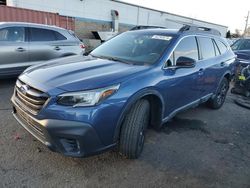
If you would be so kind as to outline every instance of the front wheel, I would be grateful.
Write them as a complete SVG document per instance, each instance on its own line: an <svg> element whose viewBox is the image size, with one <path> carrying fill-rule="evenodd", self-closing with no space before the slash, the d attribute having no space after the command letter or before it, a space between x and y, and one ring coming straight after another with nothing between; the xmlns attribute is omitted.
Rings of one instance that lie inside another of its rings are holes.
<svg viewBox="0 0 250 188"><path fill-rule="evenodd" d="M229 83L228 79L224 78L223 79L220 84L215 96L216 97L211 98L208 102L209 103L207 103L210 108L217 109L221 108L225 101L227 92L228 92L229 87Z"/></svg>
<svg viewBox="0 0 250 188"><path fill-rule="evenodd" d="M142 151L144 145L145 135L146 130L149 123L150 107L150 103L146 100L142 99L135 103L135 104L130 111L126 116L122 126L120 138L119 149L120 153L130 159L134 159L139 157Z"/></svg>

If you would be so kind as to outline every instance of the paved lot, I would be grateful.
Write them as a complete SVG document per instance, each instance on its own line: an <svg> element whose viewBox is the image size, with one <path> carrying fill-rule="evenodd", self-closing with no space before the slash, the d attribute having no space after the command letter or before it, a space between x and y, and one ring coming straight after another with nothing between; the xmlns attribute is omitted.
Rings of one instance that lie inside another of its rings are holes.
<svg viewBox="0 0 250 188"><path fill-rule="evenodd" d="M173 120L160 132L149 130L147 137L146 144L142 156L137 160L129 160L125 159L115 152L109 152L101 155L83 159L68 158L56 153L50 151L37 141L22 128L18 124L12 117L10 99L15 81L14 80L0 81L0 187L182 187L201 187L250 188L250 111L240 107L233 103L233 98L236 96L229 95L223 108L217 111L208 109L203 105L180 114Z"/></svg>

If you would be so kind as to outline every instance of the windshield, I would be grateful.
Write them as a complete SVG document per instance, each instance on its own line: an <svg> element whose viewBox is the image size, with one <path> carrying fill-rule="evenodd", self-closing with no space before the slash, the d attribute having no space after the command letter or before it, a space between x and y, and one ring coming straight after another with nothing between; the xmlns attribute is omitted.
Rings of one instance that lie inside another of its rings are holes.
<svg viewBox="0 0 250 188"><path fill-rule="evenodd" d="M109 58L113 60L121 60L119 61L130 63L142 65L147 64L154 64L163 54L165 50L168 46L172 38L171 36L144 33L140 32L128 32L120 35L106 42L91 52L91 55L102 58Z"/></svg>
<svg viewBox="0 0 250 188"><path fill-rule="evenodd" d="M250 50L250 39L240 39L236 41L231 47L233 50Z"/></svg>

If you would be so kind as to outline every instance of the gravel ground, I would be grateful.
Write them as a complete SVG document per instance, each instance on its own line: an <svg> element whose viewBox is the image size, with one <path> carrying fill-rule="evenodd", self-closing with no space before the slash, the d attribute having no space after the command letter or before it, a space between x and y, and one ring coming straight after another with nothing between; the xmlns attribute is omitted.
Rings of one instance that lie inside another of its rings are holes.
<svg viewBox="0 0 250 188"><path fill-rule="evenodd" d="M233 100L236 96L229 94L225 104L220 110L212 110L203 105L180 114L171 121L159 132L149 130L147 135L145 147L141 157L136 160L129 160L112 151L100 155L87 158L79 159L65 157L57 153L53 153L27 133L12 117L10 99L15 81L14 80L2 81L0 83L0 187L127 187L181 187L198 187L205 188L209 187L242 188L250 188L250 111L234 104Z"/></svg>

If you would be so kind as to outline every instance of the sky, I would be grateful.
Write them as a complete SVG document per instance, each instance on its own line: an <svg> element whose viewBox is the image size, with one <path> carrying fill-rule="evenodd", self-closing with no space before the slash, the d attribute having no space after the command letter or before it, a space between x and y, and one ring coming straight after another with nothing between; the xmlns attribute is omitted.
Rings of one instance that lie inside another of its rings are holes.
<svg viewBox="0 0 250 188"><path fill-rule="evenodd" d="M155 9L172 13L180 15L194 18L206 21L223 25L228 26L230 31L233 32L237 29L244 31L246 18L248 11L250 11L250 0L209 0L207 1L201 0L146 0L122 0L122 1L134 4L136 4ZM250 25L250 17L249 19L249 27Z"/></svg>

